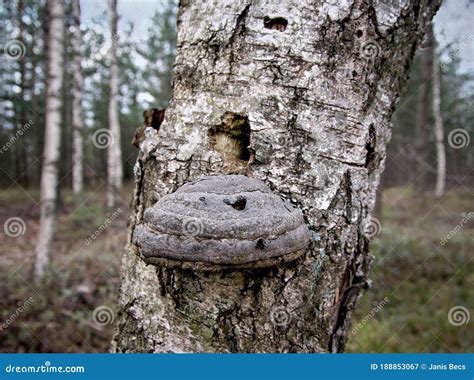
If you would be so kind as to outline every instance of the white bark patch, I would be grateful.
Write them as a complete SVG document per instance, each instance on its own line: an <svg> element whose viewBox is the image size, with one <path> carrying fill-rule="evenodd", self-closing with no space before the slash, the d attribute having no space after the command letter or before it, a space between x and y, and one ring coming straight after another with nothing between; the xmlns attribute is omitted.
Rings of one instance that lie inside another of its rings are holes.
<svg viewBox="0 0 474 380"><path fill-rule="evenodd" d="M199 144L202 144L202 138L200 134L198 129L194 129L188 136L187 143L181 146L177 156L175 157L180 161L188 161L192 156Z"/></svg>
<svg viewBox="0 0 474 380"><path fill-rule="evenodd" d="M327 0L322 3L321 10L322 16L323 18L326 14L332 21L336 21L348 16L351 7L354 1L350 0L340 0L342 1L334 0Z"/></svg>
<svg viewBox="0 0 474 380"><path fill-rule="evenodd" d="M410 0L397 0L393 1L385 0L375 0L374 3L376 4L375 8L378 25L381 31L386 32L390 28L394 26L404 10L406 12L410 5Z"/></svg>

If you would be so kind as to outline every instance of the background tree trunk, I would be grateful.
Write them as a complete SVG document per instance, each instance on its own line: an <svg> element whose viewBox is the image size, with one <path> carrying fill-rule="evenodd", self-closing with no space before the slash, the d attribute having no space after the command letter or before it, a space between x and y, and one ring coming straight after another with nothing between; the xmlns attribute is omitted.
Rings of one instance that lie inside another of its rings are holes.
<svg viewBox="0 0 474 380"><path fill-rule="evenodd" d="M433 96L433 104L434 126L436 146L437 166L437 175L435 191L435 196L439 198L443 196L445 191L446 173L446 155L444 141L444 132L443 121L441 111L441 78L440 67L436 49L437 44L431 23L427 33L431 40L433 57L432 56Z"/></svg>
<svg viewBox="0 0 474 380"><path fill-rule="evenodd" d="M115 204L116 193L122 185L123 171L122 167L120 129L118 109L118 79L117 50L118 39L117 28L117 0L108 0L109 19L111 36L110 63L110 88L108 114L109 119L110 139L110 143L108 147L107 166L108 185L107 200L107 207L112 208Z"/></svg>
<svg viewBox="0 0 474 380"><path fill-rule="evenodd" d="M168 352L337 352L344 348L351 314L361 290L368 285L367 276L371 258L368 251L368 238L371 234L371 215L390 131L390 118L424 27L439 6L430 2L408 1L403 6L363 1L317 5L309 1L266 2L256 1L245 3L228 0L200 2L181 1L178 18L178 46L174 76L173 97L159 134L150 133L143 144L135 169L134 213L129 227L129 242L136 224L142 220L144 209L185 183L211 173L239 172L263 180L272 190L301 208L312 234L312 241L305 255L293 263L259 271L230 270L210 273L181 269L147 267L136 254L138 248L130 243L124 257L117 332L111 351ZM229 154L221 155L210 139L211 132L223 126L224 115L229 112L241 116L250 126L250 160L233 162Z"/></svg>
<svg viewBox="0 0 474 380"><path fill-rule="evenodd" d="M26 57L23 57L18 60L20 79L20 96L21 102L19 102L19 122L16 126L16 130L22 129L27 122L27 108L26 104L27 100L25 97L27 84L26 81ZM25 188L29 186L29 173L28 171L30 158L26 151L20 147L15 147L15 156L16 174L17 182ZM18 21L19 25L18 40L24 47L24 30L25 28L23 20L24 10L24 4L23 0L19 0L17 4Z"/></svg>
<svg viewBox="0 0 474 380"><path fill-rule="evenodd" d="M420 54L419 66L418 70L419 74L420 85L418 89L416 116L416 127L415 150L417 164L414 181L420 188L424 189L427 184L427 179L426 172L431 167L428 159L429 155L429 125L431 109L430 96L431 81L433 62L432 63L433 51L432 40L426 36L423 42Z"/></svg>
<svg viewBox="0 0 474 380"><path fill-rule="evenodd" d="M47 4L49 15L48 19L49 24L48 43L48 55L46 88L46 110L44 156L41 180L41 207L40 226L36 249L35 274L36 278L41 278L49 261L55 221L58 179L58 170L60 154L61 125L61 109L62 103L61 92L63 77L63 48L64 26L64 8L62 0L48 0Z"/></svg>
<svg viewBox="0 0 474 380"><path fill-rule="evenodd" d="M82 192L83 188L83 129L84 127L82 106L81 102L83 86L83 80L81 58L81 49L82 39L80 27L80 21L81 13L79 0L72 0L72 15L74 30L72 34L73 60L73 79L74 85L73 89L72 112L73 147L72 166L72 183L73 193L77 195Z"/></svg>
<svg viewBox="0 0 474 380"><path fill-rule="evenodd" d="M41 62L37 54L32 50L32 65L33 69L31 71L31 112L36 120L40 120L41 116L41 111L39 105L39 97L41 96L36 93L36 89L39 82L36 68L40 66ZM41 138L41 129L36 127L35 132L32 132L31 147L32 152L35 157L40 157L41 153L41 149L38 149L39 142ZM40 182L41 164L41 160L35 160L31 166L31 182L33 186L37 186ZM33 41L45 40L46 36L42 35L42 28L37 29L35 28L33 36ZM43 49L44 47L44 41L43 43Z"/></svg>

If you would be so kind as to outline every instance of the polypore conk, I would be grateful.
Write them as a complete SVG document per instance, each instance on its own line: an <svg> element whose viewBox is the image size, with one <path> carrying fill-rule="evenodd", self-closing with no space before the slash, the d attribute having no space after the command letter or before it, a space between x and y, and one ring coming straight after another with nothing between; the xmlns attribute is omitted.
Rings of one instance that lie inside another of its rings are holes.
<svg viewBox="0 0 474 380"><path fill-rule="evenodd" d="M178 266L186 268L212 270L224 267L253 268L273 266L283 261L291 261L302 255L309 244L310 238L309 230L304 221L302 212L273 193L262 181L240 175L216 175L202 178L184 185L172 194L163 197L153 206L145 210L143 222L135 227L133 239L141 258L148 264L164 266Z"/></svg>

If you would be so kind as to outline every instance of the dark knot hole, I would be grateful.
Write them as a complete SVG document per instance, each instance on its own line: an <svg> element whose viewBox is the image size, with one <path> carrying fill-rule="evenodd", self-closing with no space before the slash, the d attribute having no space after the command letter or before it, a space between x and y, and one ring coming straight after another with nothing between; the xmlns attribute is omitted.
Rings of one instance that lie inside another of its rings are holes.
<svg viewBox="0 0 474 380"><path fill-rule="evenodd" d="M234 200L224 199L224 203L231 206L236 210L241 211L245 209L246 205L246 198L241 196L239 196Z"/></svg>
<svg viewBox="0 0 474 380"><path fill-rule="evenodd" d="M226 112L223 116L221 125L211 127L208 131L208 136L211 147L222 155L227 162L249 161L250 157L250 152L249 148L250 144L250 124L247 116L237 114L230 112Z"/></svg>
<svg viewBox="0 0 474 380"><path fill-rule="evenodd" d="M285 30L288 24L288 22L285 18L281 17L269 18L271 17L265 16L263 22L264 20L264 27L268 29L270 29L277 30L281 32Z"/></svg>

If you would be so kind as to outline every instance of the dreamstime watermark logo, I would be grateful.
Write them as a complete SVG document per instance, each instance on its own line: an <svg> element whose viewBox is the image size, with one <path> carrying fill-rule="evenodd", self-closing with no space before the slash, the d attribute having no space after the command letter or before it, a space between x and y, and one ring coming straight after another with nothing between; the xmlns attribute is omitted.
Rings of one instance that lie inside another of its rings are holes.
<svg viewBox="0 0 474 380"><path fill-rule="evenodd" d="M15 238L19 236L24 234L26 231L26 225L23 219L19 217L9 217L5 222L3 228L4 226L4 232L7 236Z"/></svg>
<svg viewBox="0 0 474 380"><path fill-rule="evenodd" d="M103 233L110 224L115 221L122 212L122 208L118 208L118 209L105 219L104 223L103 223L86 239L85 240L85 245L87 246L99 236Z"/></svg>
<svg viewBox="0 0 474 380"><path fill-rule="evenodd" d="M368 41L361 46L360 51L360 56L365 59L370 60L372 60L379 56L381 50L380 46L377 42L373 41Z"/></svg>
<svg viewBox="0 0 474 380"><path fill-rule="evenodd" d="M18 373L22 374L29 373L75 373L85 373L85 366L56 366L52 365L50 361L45 361L44 365L35 366L37 365L25 365L21 366L9 364L10 365L5 366L5 373Z"/></svg>
<svg viewBox="0 0 474 380"><path fill-rule="evenodd" d="M286 307L282 306L278 306L274 308L273 308L270 313L270 319L273 324L277 326L285 326L289 324L291 320L291 315L288 311Z"/></svg>
<svg viewBox="0 0 474 380"><path fill-rule="evenodd" d="M94 132L92 136L92 142L95 147L99 149L103 149L107 148L113 144L114 142L114 138L110 130L109 130L105 128L101 128Z"/></svg>
<svg viewBox="0 0 474 380"><path fill-rule="evenodd" d="M357 334L362 328L374 318L376 314L382 310L386 304L390 302L390 299L386 296L382 301L378 302L377 301L373 303L373 308L357 325L353 327L351 331L353 335Z"/></svg>
<svg viewBox="0 0 474 380"><path fill-rule="evenodd" d="M462 213L462 218L458 224L440 241L440 245L444 246L447 242L453 238L470 220L474 218L474 212L469 212L468 214Z"/></svg>
<svg viewBox="0 0 474 380"><path fill-rule="evenodd" d="M18 60L22 59L25 55L26 51L26 48L23 42L19 40L10 40L5 43L4 48L4 53L8 60Z"/></svg>
<svg viewBox="0 0 474 380"><path fill-rule="evenodd" d="M367 224L365 229L365 233L367 237L372 238L379 235L382 231L382 227L380 221L376 218L372 217L369 224Z"/></svg>
<svg viewBox="0 0 474 380"><path fill-rule="evenodd" d="M33 303L34 299L30 296L29 298L24 301L19 301L17 304L18 308L16 309L14 313L11 314L7 320L0 324L0 331L2 331L8 328L19 316L22 313Z"/></svg>
<svg viewBox="0 0 474 380"><path fill-rule="evenodd" d="M2 154L6 153L9 148L33 125L33 120L27 120L29 121L25 124L16 129L16 131L14 135L10 137L10 139L4 144L0 150L0 154Z"/></svg>
<svg viewBox="0 0 474 380"><path fill-rule="evenodd" d="M185 220L184 219L182 226L182 231L184 235L189 237L193 237L193 238L198 236L203 232L204 228L203 222L198 219L190 218Z"/></svg>
<svg viewBox="0 0 474 380"><path fill-rule="evenodd" d="M115 319L115 314L113 310L109 307L104 305L102 305L94 309L94 310L92 314L92 320L94 324L100 327L105 327L103 326L109 325L113 323Z"/></svg>
<svg viewBox="0 0 474 380"><path fill-rule="evenodd" d="M461 149L467 147L470 143L470 138L469 133L465 130L461 128L457 128L449 132L448 137L448 143L451 148L456 149Z"/></svg>
<svg viewBox="0 0 474 380"><path fill-rule="evenodd" d="M450 324L457 327L459 326L466 325L469 323L470 319L470 315L469 311L466 307L462 306L454 306L449 310L448 315L448 320Z"/></svg>
<svg viewBox="0 0 474 380"><path fill-rule="evenodd" d="M472 44L474 41L474 35L472 34L468 36L459 41L458 40L457 46L456 48L449 52L449 60L452 61L456 59L460 56L461 50L465 48L466 47L472 46ZM448 64L444 62L441 62L441 67L445 68Z"/></svg>

